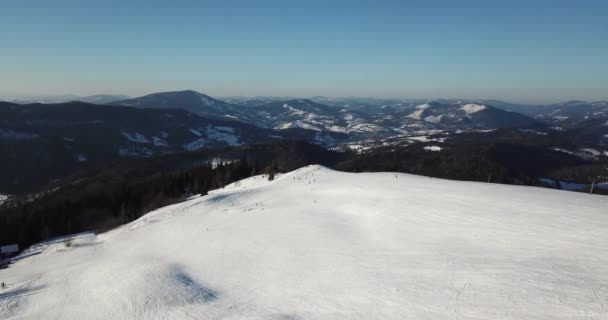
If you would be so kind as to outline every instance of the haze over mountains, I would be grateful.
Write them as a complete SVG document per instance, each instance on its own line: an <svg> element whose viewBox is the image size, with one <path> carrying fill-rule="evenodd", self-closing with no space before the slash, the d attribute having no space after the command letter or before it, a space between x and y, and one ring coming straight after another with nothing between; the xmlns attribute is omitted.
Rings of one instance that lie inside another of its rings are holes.
<svg viewBox="0 0 608 320"><path fill-rule="evenodd" d="M0 101L12 102L20 104L43 103L63 103L73 101L78 101L90 103L104 104L110 102L122 99L126 99L130 97L129 96L117 94L96 94L98 95L84 96L73 95L45 96L22 96L18 97L0 96Z"/></svg>
<svg viewBox="0 0 608 320"><path fill-rule="evenodd" d="M97 104L110 104L149 108L181 108L195 113L207 115L224 116L238 114L247 119L246 112L242 107L259 107L289 101L303 101L307 100L321 105L335 107L345 107L350 111L373 112L380 107L402 109L428 103L451 105L473 103L487 105L503 110L512 111L548 122L578 121L593 118L599 118L608 116L608 101L579 101L575 100L549 104L530 104L514 103L493 99L403 99L391 98L333 97L315 96L306 98L298 97L278 97L268 96L246 97L214 97L192 90L175 91L154 93L139 97L131 98L125 95L111 94L102 94L90 96L65 95L61 96L0 97L0 101L6 101L20 104L41 103L61 103L73 101L78 101Z"/></svg>

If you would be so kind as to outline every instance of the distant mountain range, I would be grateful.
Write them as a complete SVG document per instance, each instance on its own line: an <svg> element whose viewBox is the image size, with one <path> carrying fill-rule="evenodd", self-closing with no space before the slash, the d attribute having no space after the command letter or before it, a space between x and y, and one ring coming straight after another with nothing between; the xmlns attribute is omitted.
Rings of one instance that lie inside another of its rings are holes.
<svg viewBox="0 0 608 320"><path fill-rule="evenodd" d="M100 105L129 107L148 110L183 110L208 120L234 121L261 129L272 130L301 129L317 133L315 142L327 145L333 145L348 141L355 141L400 135L433 130L486 130L506 128L533 130L551 128L555 130L576 127L585 121L595 119L608 121L608 102L590 102L572 101L560 104L540 106L529 106L513 104L497 100L479 101L469 101L444 99L436 101L364 98L337 98L315 97L308 99L286 99L275 97L231 98L226 102L192 90L155 93L136 98L113 100L114 95L101 95L86 97L80 100L91 101L90 109L103 113L107 110L109 116L116 108L100 107ZM147 124L161 130L162 123ZM136 123L142 123L149 120L141 119ZM7 128L1 128L7 137ZM65 114L66 121L72 115ZM60 108L56 105L47 108ZM34 104L25 104L31 108ZM74 102L71 106L79 105Z"/></svg>
<svg viewBox="0 0 608 320"><path fill-rule="evenodd" d="M231 103L225 102L195 91L183 91L156 93L137 98L111 102L108 104L147 108L177 108L184 109L203 116L233 119L261 127L277 129L296 128L353 134L395 134L410 130L452 128L459 128L463 129L476 128L486 129L519 127L523 128L542 127L542 123L528 116L482 104L451 102L436 102L420 104L395 100L343 99L339 103L317 96L316 101L312 99L297 99L281 100L269 98L256 98L252 100L243 100L233 99Z"/></svg>
<svg viewBox="0 0 608 320"><path fill-rule="evenodd" d="M140 97L133 98L123 95L104 94L89 96L66 95L60 96L35 96L24 98L16 98L0 97L0 101L6 101L20 104L43 103L61 103L73 101L78 101L97 104L109 104L148 108L178 108L187 110L200 115L219 117L232 117L241 121L257 125L264 123L268 126L273 124L277 127L282 125L287 126L291 124L282 121L269 121L251 112L248 108L253 107L257 108L280 103L299 101L307 101L330 107L356 112L370 114L379 114L382 108L391 108L395 110L408 110L427 103L453 106L469 104L477 104L489 106L499 109L516 112L552 125L571 124L585 120L608 117L608 101L570 101L559 103L542 105L538 104L517 104L494 99L394 99L351 97L331 98L333 97L316 96L308 98L260 96L252 97L230 97L214 98L202 93L191 90L179 91L154 93ZM349 131L346 125L341 131Z"/></svg>
<svg viewBox="0 0 608 320"><path fill-rule="evenodd" d="M52 103L64 103L66 102L77 101L98 104L105 104L109 102L131 98L125 95L109 94L97 94L99 95L85 96L70 95L50 96L40 96L18 97L0 97L0 101L10 102L20 104L45 103L51 104Z"/></svg>
<svg viewBox="0 0 608 320"><path fill-rule="evenodd" d="M511 110L525 114L548 123L558 124L563 123L573 123L593 119L604 119L608 118L608 101L585 102L583 101L569 101L567 102L552 105L536 106L531 106L529 107L514 105L510 107Z"/></svg>
<svg viewBox="0 0 608 320"><path fill-rule="evenodd" d="M340 150L352 149L360 152L378 146L400 146L418 142L443 142L462 132L485 132L498 129L514 129L534 135L544 135L556 141L556 148L567 144L566 151L581 155L586 147L597 151L601 156L608 142L608 102L573 102L548 106L522 106L499 101L480 101L442 100L437 101L359 98L337 98L314 97L310 99L259 97L253 99L233 98L226 102L192 90L156 93L137 98L112 100L117 97L109 94L82 98L96 103L74 102L49 104L0 102L0 153L6 156L0 158L0 175L7 178L1 180L0 191L17 192L28 189L82 168L89 168L127 157L146 157L190 151L200 149L297 139ZM430 136L442 134L439 138Z"/></svg>

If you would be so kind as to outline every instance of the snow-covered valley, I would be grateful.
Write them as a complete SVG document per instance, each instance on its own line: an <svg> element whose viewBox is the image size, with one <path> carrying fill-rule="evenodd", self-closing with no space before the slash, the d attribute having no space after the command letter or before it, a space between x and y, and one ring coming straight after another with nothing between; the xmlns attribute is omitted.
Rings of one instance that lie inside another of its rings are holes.
<svg viewBox="0 0 608 320"><path fill-rule="evenodd" d="M608 312L608 198L548 189L445 180L405 174L385 173L342 173L319 166L309 166L280 176L271 182L261 176L246 179L204 196L154 211L127 225L100 235L82 234L69 241L64 239L37 245L25 251L10 268L0 270L0 281L7 285L0 292L0 319L417 319L605 319Z"/></svg>

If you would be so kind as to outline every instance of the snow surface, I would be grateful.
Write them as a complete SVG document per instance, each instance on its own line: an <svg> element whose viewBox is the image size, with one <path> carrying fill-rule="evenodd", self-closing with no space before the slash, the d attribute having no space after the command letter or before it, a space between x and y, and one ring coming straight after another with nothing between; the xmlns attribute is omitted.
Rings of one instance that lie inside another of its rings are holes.
<svg viewBox="0 0 608 320"><path fill-rule="evenodd" d="M208 138L216 141L224 143L228 145L234 146L239 144L239 137L233 134L234 133L234 129L230 127L213 127L209 125L206 128L206 133Z"/></svg>
<svg viewBox="0 0 608 320"><path fill-rule="evenodd" d="M167 141L161 138L154 136L152 137L154 146L161 147L168 147L168 145Z"/></svg>
<svg viewBox="0 0 608 320"><path fill-rule="evenodd" d="M305 115L306 113L306 112L300 109L295 108L287 104L284 104L283 107L284 108L289 110L292 114L297 115Z"/></svg>
<svg viewBox="0 0 608 320"><path fill-rule="evenodd" d="M199 94L199 96L202 102L207 105L212 106L213 106L217 103L214 101L215 100L211 98L202 94Z"/></svg>
<svg viewBox="0 0 608 320"><path fill-rule="evenodd" d="M317 131L323 131L323 128L316 125L305 122L301 120L297 120L292 122L286 122L274 128L277 129L283 129L296 128L300 128Z"/></svg>
<svg viewBox="0 0 608 320"><path fill-rule="evenodd" d="M575 152L566 149L554 147L551 150L565 153L577 156L577 157L588 160L597 160L597 157L601 155L602 154L598 151L594 149L590 148L582 148Z"/></svg>
<svg viewBox="0 0 608 320"><path fill-rule="evenodd" d="M193 134L199 137L202 136L201 132L195 129L191 128L188 130Z"/></svg>
<svg viewBox="0 0 608 320"><path fill-rule="evenodd" d="M190 151L194 151L202 148L207 144L207 140L203 138L200 138L185 144L183 146L184 149Z"/></svg>
<svg viewBox="0 0 608 320"><path fill-rule="evenodd" d="M213 128L217 129L215 130L222 131L228 133L235 133L235 129L232 127L221 126L217 126Z"/></svg>
<svg viewBox="0 0 608 320"><path fill-rule="evenodd" d="M421 120L422 113L427 109L431 107L429 104L422 104L415 107L416 110L407 116L408 117L417 120Z"/></svg>
<svg viewBox="0 0 608 320"><path fill-rule="evenodd" d="M539 188L452 181L396 173L340 173L315 165L279 176L272 182L260 176L244 180L204 196L154 211L131 223L104 234L78 236L68 248L62 240L40 244L24 252L11 267L0 271L0 280L7 283L8 288L0 291L0 319L606 319L608 313L608 197Z"/></svg>
<svg viewBox="0 0 608 320"><path fill-rule="evenodd" d="M601 156L602 153L599 151L595 149L591 148L584 148L580 149L580 151L586 154L594 156Z"/></svg>
<svg viewBox="0 0 608 320"><path fill-rule="evenodd" d="M150 140L143 135L137 132L133 134L128 132L122 131L121 130L122 135L129 141L137 143L147 144L150 143Z"/></svg>
<svg viewBox="0 0 608 320"><path fill-rule="evenodd" d="M545 136L548 134L545 132L539 131L528 129L517 129L521 132L525 133L529 133L539 135ZM555 130L558 131L560 130Z"/></svg>
<svg viewBox="0 0 608 320"><path fill-rule="evenodd" d="M468 115L484 110L486 107L485 105L471 104L467 104L461 107L461 109Z"/></svg>
<svg viewBox="0 0 608 320"><path fill-rule="evenodd" d="M210 143L216 142L217 143L222 143L227 145L234 146L239 145L240 141L239 137L234 134L235 128L222 126L214 127L210 125L205 126L207 127L194 129L195 128L190 128L189 131L200 138L198 138L192 141L182 145L185 150L192 151L200 149L206 146Z"/></svg>
<svg viewBox="0 0 608 320"><path fill-rule="evenodd" d="M417 120L420 120L421 118L421 116L424 111L424 109L421 109L417 110L408 115L407 117Z"/></svg>
<svg viewBox="0 0 608 320"><path fill-rule="evenodd" d="M425 118L425 121L437 124L440 123L444 115L439 115L437 116L429 116Z"/></svg>
<svg viewBox="0 0 608 320"><path fill-rule="evenodd" d="M424 149L425 150L429 151L433 151L437 152L442 150L442 147L434 145L429 145L431 146L425 146Z"/></svg>
<svg viewBox="0 0 608 320"><path fill-rule="evenodd" d="M420 142L427 142L434 141L431 139L427 136L409 136L411 137L407 137L407 139Z"/></svg>

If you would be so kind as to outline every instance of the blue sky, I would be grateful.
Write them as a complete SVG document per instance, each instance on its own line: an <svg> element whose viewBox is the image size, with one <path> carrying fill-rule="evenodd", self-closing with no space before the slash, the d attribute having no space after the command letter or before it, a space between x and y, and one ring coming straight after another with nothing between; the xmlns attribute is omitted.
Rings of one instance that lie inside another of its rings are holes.
<svg viewBox="0 0 608 320"><path fill-rule="evenodd" d="M158 91L193 89L213 95L367 96L417 98L495 98L521 102L549 102L572 99L595 100L608 99L608 1L303 1L24 1L0 2L0 95L125 93L133 96Z"/></svg>

